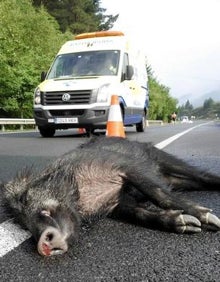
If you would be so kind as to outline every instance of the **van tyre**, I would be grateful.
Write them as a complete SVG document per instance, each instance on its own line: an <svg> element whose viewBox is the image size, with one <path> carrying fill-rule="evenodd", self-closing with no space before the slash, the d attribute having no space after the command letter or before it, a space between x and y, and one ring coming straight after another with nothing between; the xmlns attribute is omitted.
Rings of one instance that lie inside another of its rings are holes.
<svg viewBox="0 0 220 282"><path fill-rule="evenodd" d="M141 122L136 124L136 131L139 132L144 132L146 127L146 115L144 111Z"/></svg>
<svg viewBox="0 0 220 282"><path fill-rule="evenodd" d="M38 127L39 130L42 137L53 137L55 133L56 130L54 128L46 127Z"/></svg>
<svg viewBox="0 0 220 282"><path fill-rule="evenodd" d="M87 137L91 137L91 135L93 135L95 131L95 129L94 129L88 128L90 129L86 129L86 135Z"/></svg>

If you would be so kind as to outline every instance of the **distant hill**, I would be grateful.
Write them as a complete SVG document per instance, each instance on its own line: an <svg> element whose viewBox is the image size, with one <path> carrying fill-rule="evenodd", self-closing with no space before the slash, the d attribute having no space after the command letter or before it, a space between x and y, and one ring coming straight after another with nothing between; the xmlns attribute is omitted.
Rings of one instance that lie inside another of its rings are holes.
<svg viewBox="0 0 220 282"><path fill-rule="evenodd" d="M216 102L220 102L220 89L218 90L217 90L209 92L199 95L195 95L193 96L190 94L180 98L179 101L179 103L180 105L185 104L185 103L188 99L189 101L193 106L194 108L199 107L203 105L204 101L210 98L211 98Z"/></svg>

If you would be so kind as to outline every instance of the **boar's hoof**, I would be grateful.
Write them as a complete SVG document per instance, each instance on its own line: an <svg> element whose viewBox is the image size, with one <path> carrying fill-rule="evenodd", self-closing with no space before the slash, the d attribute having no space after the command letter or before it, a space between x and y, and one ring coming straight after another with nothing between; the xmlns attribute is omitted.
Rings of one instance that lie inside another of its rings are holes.
<svg viewBox="0 0 220 282"><path fill-rule="evenodd" d="M220 219L215 215L209 212L207 212L201 219L202 224L208 229L211 230L216 231L220 230Z"/></svg>
<svg viewBox="0 0 220 282"><path fill-rule="evenodd" d="M65 253L68 249L68 247L65 236L56 228L52 227L48 227L41 235L41 236L38 242L38 253L44 256L48 256L57 255Z"/></svg>
<svg viewBox="0 0 220 282"><path fill-rule="evenodd" d="M212 210L208 208L201 206L196 206L196 211L195 216L199 219L202 224L202 226L209 230L215 231L219 231L220 229L220 220L216 215L212 214Z"/></svg>
<svg viewBox="0 0 220 282"><path fill-rule="evenodd" d="M201 232L201 223L196 217L189 215L185 214L181 214L177 217L176 222L177 222L176 231L180 233L196 233Z"/></svg>

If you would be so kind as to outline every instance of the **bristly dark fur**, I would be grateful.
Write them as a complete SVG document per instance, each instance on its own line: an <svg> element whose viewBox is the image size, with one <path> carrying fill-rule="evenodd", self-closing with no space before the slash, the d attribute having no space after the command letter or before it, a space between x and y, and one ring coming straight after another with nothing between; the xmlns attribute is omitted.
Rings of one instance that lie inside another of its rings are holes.
<svg viewBox="0 0 220 282"><path fill-rule="evenodd" d="M21 181L25 179L29 180L33 174L33 165L29 167L25 166L22 170L18 171L15 177L18 181Z"/></svg>
<svg viewBox="0 0 220 282"><path fill-rule="evenodd" d="M19 223L21 224L24 229L27 229L27 226L21 222L20 218L19 214L15 213L15 211L12 205L9 204L10 200L7 198L6 197L7 193L5 193L5 187L7 183L5 182L0 182L0 192L3 196L1 200L1 205L3 208L6 216L9 217L14 217L14 222ZM30 179L33 174L33 166L27 167L27 166L25 167L16 173L16 175L12 181L14 182L12 183L20 183L29 179ZM19 201L23 200L20 197ZM21 197L23 194L22 192L22 194Z"/></svg>
<svg viewBox="0 0 220 282"><path fill-rule="evenodd" d="M206 189L213 190L220 190L220 177L208 173L195 168L169 154L155 148L152 144L138 142L116 137L97 137L84 144L80 145L76 150L67 153L51 163L40 173L36 175L27 169L20 173L11 181L2 185L3 194L8 204L22 223L30 230L38 242L38 250L41 255L53 255L67 252L69 238L77 238L80 224L85 221L92 222L106 216L109 216L151 228L156 228L179 233L185 233L200 232L203 226L207 226L209 229L220 230L220 219L212 213L210 209L201 206L191 201L185 199L170 191L170 187L174 190L202 190ZM145 204L150 202L158 208L154 209Z"/></svg>

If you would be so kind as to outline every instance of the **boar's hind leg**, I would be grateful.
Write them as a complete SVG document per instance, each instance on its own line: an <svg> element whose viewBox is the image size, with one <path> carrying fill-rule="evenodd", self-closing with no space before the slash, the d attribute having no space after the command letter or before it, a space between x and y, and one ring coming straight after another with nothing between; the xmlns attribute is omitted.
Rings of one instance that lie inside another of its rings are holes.
<svg viewBox="0 0 220 282"><path fill-rule="evenodd" d="M163 230L172 231L179 233L192 233L201 232L201 225L200 221L196 218L190 215L182 214L183 210L167 210L151 211L147 210L143 204L139 204L133 200L129 199L125 195L125 197L113 211L113 217L119 218L132 223L146 227L151 228Z"/></svg>
<svg viewBox="0 0 220 282"><path fill-rule="evenodd" d="M142 193L143 197L151 201L156 205L165 210L164 212L158 214L158 218L162 218L162 222L164 223L165 227L169 226L174 228L177 232L179 229L179 225L183 224L182 232L198 232L201 224L198 224L198 221L208 228L212 230L220 230L220 220L216 215L212 214L210 209L201 206L197 204L183 198L170 192L160 188L158 184L152 182L150 178L146 178L141 175L138 176L136 169L135 173L129 173L128 185L133 187ZM138 208L138 212L143 212L143 214L149 217L149 213ZM172 223L166 224L167 217Z"/></svg>
<svg viewBox="0 0 220 282"><path fill-rule="evenodd" d="M215 215L211 213L213 211L208 208L199 205L193 202L186 199L185 199L180 195L171 194L171 193L165 190L163 190L159 188L154 188L153 191L153 197L151 200L159 206L164 209L182 210L182 215L179 216L184 219L183 220L187 225L188 217L189 215L194 217L198 219L201 223L209 229L212 230L220 230L220 219Z"/></svg>

